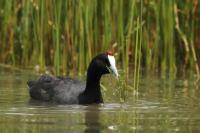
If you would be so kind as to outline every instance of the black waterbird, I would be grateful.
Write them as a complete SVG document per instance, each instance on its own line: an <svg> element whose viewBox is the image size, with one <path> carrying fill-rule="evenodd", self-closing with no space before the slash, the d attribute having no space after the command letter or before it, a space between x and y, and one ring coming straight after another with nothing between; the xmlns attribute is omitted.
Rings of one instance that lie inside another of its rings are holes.
<svg viewBox="0 0 200 133"><path fill-rule="evenodd" d="M84 104L101 103L104 101L103 100L100 88L100 82L101 76L105 74L112 73L117 77L118 77L118 72L115 63L115 59L112 53L111 52L107 52L107 53L100 54L93 58L88 68L87 73L87 78L86 82L77 80L78 79L74 79L67 77L56 77L48 75L44 75L42 76L37 80L31 80L27 82L29 90L30 97L37 100L41 101L57 103L62 104Z"/></svg>

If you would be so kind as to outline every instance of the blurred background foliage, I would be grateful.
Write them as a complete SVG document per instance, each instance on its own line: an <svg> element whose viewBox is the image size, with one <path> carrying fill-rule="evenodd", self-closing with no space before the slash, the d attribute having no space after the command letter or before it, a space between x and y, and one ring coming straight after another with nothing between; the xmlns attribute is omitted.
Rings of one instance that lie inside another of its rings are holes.
<svg viewBox="0 0 200 133"><path fill-rule="evenodd" d="M117 65L125 74L129 74L129 71L136 73L140 67L146 72L157 73L164 75L171 73L175 75L184 75L189 72L196 73L197 77L199 76L200 55L200 5L198 0L108 0L0 0L0 63L22 68L34 68L42 72L48 69L51 73L58 74L71 74L73 73L84 74L90 61L96 54L110 50L114 51L117 61Z"/></svg>

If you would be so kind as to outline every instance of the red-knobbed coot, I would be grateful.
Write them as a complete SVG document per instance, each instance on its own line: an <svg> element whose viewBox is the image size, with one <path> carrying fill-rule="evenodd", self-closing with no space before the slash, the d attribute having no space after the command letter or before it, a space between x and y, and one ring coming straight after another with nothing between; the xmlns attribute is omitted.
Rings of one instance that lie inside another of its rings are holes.
<svg viewBox="0 0 200 133"><path fill-rule="evenodd" d="M117 77L118 77L118 72L115 63L115 59L112 53L111 52L107 52L107 53L100 54L93 58L88 68L87 73L87 78L86 83L83 81L81 81L67 77L55 77L47 75L45 75L41 76L38 80L31 80L27 82L31 98L42 101L57 103L64 104L83 104L102 103L103 101L102 96L100 88L100 80L102 75L107 74L111 72L112 73Z"/></svg>

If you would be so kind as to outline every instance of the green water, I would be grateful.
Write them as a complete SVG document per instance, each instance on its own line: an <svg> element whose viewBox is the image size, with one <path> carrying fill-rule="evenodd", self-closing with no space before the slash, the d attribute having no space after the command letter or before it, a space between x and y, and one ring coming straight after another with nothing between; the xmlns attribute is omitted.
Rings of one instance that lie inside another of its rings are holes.
<svg viewBox="0 0 200 133"><path fill-rule="evenodd" d="M108 89L104 94L104 99L105 103L100 105L91 105L87 106L77 105L51 105L43 103L37 103L30 100L27 89L26 81L31 78L35 78L37 77L27 73L16 72L4 69L5 70L0 70L0 133L32 133L30 132L39 133L80 133L84 132L89 133L96 133L100 132L105 133L110 133L114 132L121 133L126 133L131 132L140 133L160 132L167 133L179 132L181 133L200 132L200 93L198 85L195 85L193 80L181 79L171 80L167 80L151 77L142 77L139 91L140 89L139 95L137 99L133 97L131 92L126 92L126 98L124 103L120 103L115 90L114 80L110 80L110 76L103 77L103 83Z"/></svg>

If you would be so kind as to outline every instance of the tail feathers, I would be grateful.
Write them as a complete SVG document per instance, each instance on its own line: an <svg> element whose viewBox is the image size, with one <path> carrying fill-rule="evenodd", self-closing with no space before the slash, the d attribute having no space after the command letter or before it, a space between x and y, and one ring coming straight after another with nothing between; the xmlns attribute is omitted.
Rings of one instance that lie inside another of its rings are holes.
<svg viewBox="0 0 200 133"><path fill-rule="evenodd" d="M29 91L30 91L32 87L36 84L36 81L32 80L29 80L27 83Z"/></svg>
<svg viewBox="0 0 200 133"><path fill-rule="evenodd" d="M27 82L28 87L29 91L29 93L31 97L32 98L37 100L48 101L51 99L51 89L46 86L45 83L38 82L40 81L38 80L31 80Z"/></svg>

